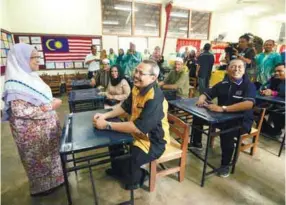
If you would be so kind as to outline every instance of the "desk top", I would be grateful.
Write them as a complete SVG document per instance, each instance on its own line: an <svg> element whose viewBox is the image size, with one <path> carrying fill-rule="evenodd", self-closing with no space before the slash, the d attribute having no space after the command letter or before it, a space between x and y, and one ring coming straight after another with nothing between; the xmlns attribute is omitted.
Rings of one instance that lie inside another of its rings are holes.
<svg viewBox="0 0 286 205"><path fill-rule="evenodd" d="M85 79L81 79L83 80L73 80L71 84L73 86L79 86L86 85L90 85L90 82L92 81Z"/></svg>
<svg viewBox="0 0 286 205"><path fill-rule="evenodd" d="M278 104L285 105L285 99L281 97L275 96L277 97L271 96L263 96L259 94L257 94L256 97L256 99L269 102L272 103Z"/></svg>
<svg viewBox="0 0 286 205"><path fill-rule="evenodd" d="M95 113L103 113L109 110L97 110L95 111L91 111L71 114L66 116L63 132L61 139L60 150L61 153L69 153L73 151L77 152L78 151L83 151L91 149L106 147L117 144L131 143L133 141L133 137L129 134L114 131L106 130L99 130L95 128L92 123L92 120ZM119 121L119 119L113 119L112 121Z"/></svg>
<svg viewBox="0 0 286 205"><path fill-rule="evenodd" d="M92 89L88 89L74 90L70 91L69 96L69 101L76 101L87 100L102 99L105 97L97 94L100 92L99 89L95 88L90 88Z"/></svg>
<svg viewBox="0 0 286 205"><path fill-rule="evenodd" d="M243 118L243 113L222 113L210 111L205 108L203 108L196 106L196 101L197 103L198 98L190 98L186 99L180 99L172 101L169 101L170 104L189 113L206 121L212 124L220 123L232 120Z"/></svg>

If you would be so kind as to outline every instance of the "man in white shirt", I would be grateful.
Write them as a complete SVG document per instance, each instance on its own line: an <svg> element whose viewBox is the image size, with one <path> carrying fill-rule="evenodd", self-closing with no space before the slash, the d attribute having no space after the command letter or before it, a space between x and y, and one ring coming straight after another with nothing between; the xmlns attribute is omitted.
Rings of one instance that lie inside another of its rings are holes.
<svg viewBox="0 0 286 205"><path fill-rule="evenodd" d="M93 77L94 73L95 72L99 70L100 68L100 58L97 52L97 49L95 45L92 45L91 48L91 53L86 56L85 60L85 64L88 65L88 79L91 79Z"/></svg>

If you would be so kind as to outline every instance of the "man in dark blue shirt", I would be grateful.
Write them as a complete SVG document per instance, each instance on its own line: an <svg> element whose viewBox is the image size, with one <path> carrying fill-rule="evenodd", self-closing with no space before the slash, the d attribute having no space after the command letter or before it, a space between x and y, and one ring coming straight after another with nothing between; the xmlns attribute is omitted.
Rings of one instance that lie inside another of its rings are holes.
<svg viewBox="0 0 286 205"><path fill-rule="evenodd" d="M285 126L285 106L277 105L273 105L268 109L269 113L269 116L268 120L264 119L262 127L262 132L267 135L273 137L278 137L282 134L282 130ZM286 75L285 68L285 64L281 63L275 66L275 74L262 88L260 92L261 95L267 96L271 96L275 97L277 96L285 99L285 81ZM273 122L273 127L271 126L271 122Z"/></svg>
<svg viewBox="0 0 286 205"><path fill-rule="evenodd" d="M211 111L218 112L244 112L244 116L241 134L250 132L253 121L253 113L252 108L255 103L256 90L254 84L250 81L246 75L244 75L245 71L245 65L243 61L239 59L233 59L230 63L227 69L227 75L225 79L217 84L213 87L211 89L207 89L199 98L196 106L205 107ZM220 177L225 177L229 176L229 164L230 164L234 149L234 137L236 137L239 131L233 131L220 135L220 141L222 153L221 168L218 173ZM193 130L193 142L191 143L191 147L201 150L202 148L201 139L201 132L197 130ZM224 130L234 125L237 125L237 122L230 122L218 126L219 129ZM204 122L198 118L194 118L193 125L202 129ZM218 97L218 105L212 104L207 103L207 100L211 100Z"/></svg>
<svg viewBox="0 0 286 205"><path fill-rule="evenodd" d="M208 43L204 45L203 51L198 58L198 75L199 91L201 95L203 93L205 89L209 87L209 82L211 75L212 69L214 62L214 56L211 52L210 54L211 45Z"/></svg>

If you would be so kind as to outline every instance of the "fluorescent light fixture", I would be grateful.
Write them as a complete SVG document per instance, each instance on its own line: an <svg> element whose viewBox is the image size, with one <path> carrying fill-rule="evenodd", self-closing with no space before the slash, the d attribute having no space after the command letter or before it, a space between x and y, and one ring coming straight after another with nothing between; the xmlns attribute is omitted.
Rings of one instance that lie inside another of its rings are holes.
<svg viewBox="0 0 286 205"><path fill-rule="evenodd" d="M116 10L128 11L132 11L132 8L130 7L125 6L121 5L115 5L114 8ZM138 11L135 7L134 11L137 12Z"/></svg>
<svg viewBox="0 0 286 205"><path fill-rule="evenodd" d="M154 27L155 29L156 25L156 24L147 23L143 25L146 27Z"/></svg>
<svg viewBox="0 0 286 205"><path fill-rule="evenodd" d="M285 23L286 19L286 14L276 14L278 15L271 16L268 18L278 21L284 21Z"/></svg>
<svg viewBox="0 0 286 205"><path fill-rule="evenodd" d="M108 25L117 25L120 23L117 21L103 21L103 24Z"/></svg>
<svg viewBox="0 0 286 205"><path fill-rule="evenodd" d="M187 31L189 29L186 27L182 27L178 29L182 31Z"/></svg>
<svg viewBox="0 0 286 205"><path fill-rule="evenodd" d="M170 16L174 17L183 18L188 18L188 13L175 12L171 12Z"/></svg>

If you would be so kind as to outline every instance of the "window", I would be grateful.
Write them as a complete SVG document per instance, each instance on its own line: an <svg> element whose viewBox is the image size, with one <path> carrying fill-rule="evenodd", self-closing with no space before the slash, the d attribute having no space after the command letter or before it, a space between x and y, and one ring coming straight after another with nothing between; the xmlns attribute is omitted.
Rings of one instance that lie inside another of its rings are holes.
<svg viewBox="0 0 286 205"><path fill-rule="evenodd" d="M210 18L211 14L207 12L191 11L191 25L190 29L189 38L196 39L208 39L209 30Z"/></svg>
<svg viewBox="0 0 286 205"><path fill-rule="evenodd" d="M131 35L132 15L132 3L127 1L115 0L102 0L102 23L103 33L106 34L128 35Z"/></svg>
<svg viewBox="0 0 286 205"><path fill-rule="evenodd" d="M167 36L169 37L186 38L188 37L189 18L189 10L183 9L173 8L170 15L170 19L168 32Z"/></svg>
<svg viewBox="0 0 286 205"><path fill-rule="evenodd" d="M135 30L134 34L136 35L153 36L159 36L160 32L160 15L161 7L160 5L148 4L139 3L135 3Z"/></svg>

